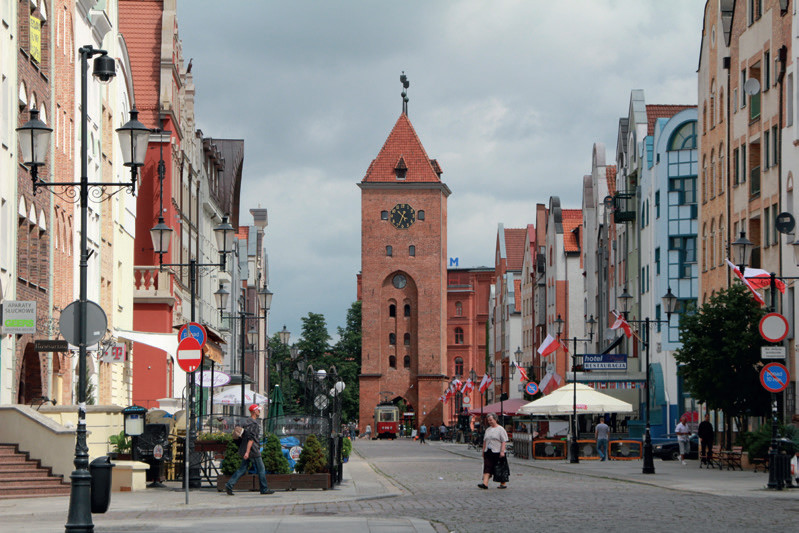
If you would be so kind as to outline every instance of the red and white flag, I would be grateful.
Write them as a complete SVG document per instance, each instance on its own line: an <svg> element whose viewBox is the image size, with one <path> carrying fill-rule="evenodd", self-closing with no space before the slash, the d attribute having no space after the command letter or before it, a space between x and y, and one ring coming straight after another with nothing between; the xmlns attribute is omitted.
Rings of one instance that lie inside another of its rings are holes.
<svg viewBox="0 0 799 533"><path fill-rule="evenodd" d="M628 338L632 337L632 329L629 323L625 320L623 316L614 310L612 312L616 318L615 322L611 327L612 331L621 328L622 328L625 334Z"/></svg>
<svg viewBox="0 0 799 533"><path fill-rule="evenodd" d="M479 387L478 389L480 393L484 393L489 386L493 383L493 378L488 375L489 374L484 374Z"/></svg>
<svg viewBox="0 0 799 533"><path fill-rule="evenodd" d="M515 366L518 371L520 374L520 379L525 382L529 381L529 379L526 371L524 368L514 361L511 361L511 365Z"/></svg>
<svg viewBox="0 0 799 533"><path fill-rule="evenodd" d="M771 274L765 270L756 268L745 267L744 276L751 286L757 289L762 289L770 287L771 279ZM782 280L775 278L775 285L780 292L784 294L786 286Z"/></svg>
<svg viewBox="0 0 799 533"><path fill-rule="evenodd" d="M443 395L439 397L439 401L442 401L440 402L445 403L445 395Z"/></svg>
<svg viewBox="0 0 799 533"><path fill-rule="evenodd" d="M548 333L547 336L539 347L537 351L542 357L545 357L557 350L560 345L556 338L554 338Z"/></svg>
<svg viewBox="0 0 799 533"><path fill-rule="evenodd" d="M761 305L765 305L765 301L755 289L753 285L741 272L740 268L728 260L730 259L724 259L728 265L732 269L735 274L745 285L752 293L754 297Z"/></svg>
<svg viewBox="0 0 799 533"><path fill-rule="evenodd" d="M474 387L474 383L472 382L471 378L468 378L463 384L461 391L462 394L468 394L472 391Z"/></svg>
<svg viewBox="0 0 799 533"><path fill-rule="evenodd" d="M451 383L450 388L451 389L457 392L461 387L462 383L459 379L455 378Z"/></svg>

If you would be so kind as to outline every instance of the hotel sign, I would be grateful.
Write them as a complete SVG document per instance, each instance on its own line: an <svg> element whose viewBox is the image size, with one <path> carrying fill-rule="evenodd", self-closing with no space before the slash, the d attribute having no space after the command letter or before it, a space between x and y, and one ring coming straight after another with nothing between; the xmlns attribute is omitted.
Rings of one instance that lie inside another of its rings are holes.
<svg viewBox="0 0 799 533"><path fill-rule="evenodd" d="M588 370L627 370L627 354L585 354L583 357L583 369Z"/></svg>
<svg viewBox="0 0 799 533"><path fill-rule="evenodd" d="M37 63L41 63L41 20L30 15L30 31L29 35L30 55Z"/></svg>

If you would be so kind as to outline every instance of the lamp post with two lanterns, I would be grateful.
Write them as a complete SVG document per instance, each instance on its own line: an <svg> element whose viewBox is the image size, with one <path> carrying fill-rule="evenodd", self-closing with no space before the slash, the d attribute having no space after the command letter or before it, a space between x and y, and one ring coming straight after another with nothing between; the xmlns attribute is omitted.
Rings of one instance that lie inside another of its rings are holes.
<svg viewBox="0 0 799 533"><path fill-rule="evenodd" d="M90 481L88 448L86 440L86 366L88 330L88 230L88 204L90 188L100 188L100 199L107 199L105 189L111 187L126 187L131 194L135 194L139 168L143 165L150 131L138 121L135 108L130 112L131 120L117 130L124 166L131 168L131 182L88 182L88 60L93 57L93 76L101 83L108 83L116 75L114 59L108 56L106 51L87 45L79 49L81 68L81 173L79 182L44 182L39 177L38 169L45 165L53 130L38 118L39 112L35 109L31 109L29 121L17 129L22 163L30 170L34 196L38 188L60 188L67 197L79 196L81 225L80 235L79 292L76 326L76 337L78 348L78 420L74 463L75 469L70 476L71 482L70 501L66 531L93 531L90 504Z"/></svg>
<svg viewBox="0 0 799 533"><path fill-rule="evenodd" d="M628 320L628 314L629 304L633 298L627 291L626 286L624 292L618 297L624 317L627 322L643 325L645 340L640 338L645 348L646 395L645 402L645 435L643 449L643 461L642 474L654 474L655 470L650 429L650 343L650 326L654 324L665 324L669 327L671 315L675 312L678 300L669 287L667 292L662 298L662 306L667 316L666 320L646 318L642 320Z"/></svg>
<svg viewBox="0 0 799 533"><path fill-rule="evenodd" d="M570 446L570 463L579 463L578 425L577 422L577 378L576 374L577 370L577 366L576 362L577 356L577 342L592 342L596 321L591 314L585 323L588 329L589 337L588 339L573 337L572 367L573 377L573 411L571 435ZM565 322L559 313L555 322L557 325L557 335L559 339Z"/></svg>

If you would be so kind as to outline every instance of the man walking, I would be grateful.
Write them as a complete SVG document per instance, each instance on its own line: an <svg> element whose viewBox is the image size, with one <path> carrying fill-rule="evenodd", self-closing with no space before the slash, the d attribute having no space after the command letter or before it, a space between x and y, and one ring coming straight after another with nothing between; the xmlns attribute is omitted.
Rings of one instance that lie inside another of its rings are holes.
<svg viewBox="0 0 799 533"><path fill-rule="evenodd" d="M601 461L605 461L608 454L608 445L610 428L605 422L604 416L600 420L595 429L595 434L597 449Z"/></svg>
<svg viewBox="0 0 799 533"><path fill-rule="evenodd" d="M679 447L679 458L683 466L686 465L685 457L688 453L689 449L689 443L688 439L689 435L689 429L685 424L686 420L684 415L680 420L675 429Z"/></svg>
<svg viewBox="0 0 799 533"><path fill-rule="evenodd" d="M242 458L241 465L231 478L225 485L225 490L228 496L234 496L233 488L241 476L245 474L249 469L251 461L253 462L259 477L260 491L261 494L273 494L274 490L268 489L265 471L265 467L260 453L261 431L261 425L257 420L261 411L258 405L254 404L249 407L250 414L250 418L242 423L243 431L238 451Z"/></svg>
<svg viewBox="0 0 799 533"><path fill-rule="evenodd" d="M701 462L700 466L705 465L712 468L712 449L714 441L714 430L708 413L706 413L703 421L699 424L697 432L701 443Z"/></svg>
<svg viewBox="0 0 799 533"><path fill-rule="evenodd" d="M419 429L420 445L425 443L425 439L427 431L427 427L423 422Z"/></svg>

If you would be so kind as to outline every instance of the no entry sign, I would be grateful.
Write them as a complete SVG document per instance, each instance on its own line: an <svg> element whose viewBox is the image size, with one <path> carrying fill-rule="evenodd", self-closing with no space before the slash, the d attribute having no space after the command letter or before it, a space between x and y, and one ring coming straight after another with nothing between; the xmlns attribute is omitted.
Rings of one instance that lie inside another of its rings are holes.
<svg viewBox="0 0 799 533"><path fill-rule="evenodd" d="M198 341L193 337L187 337L179 343L177 351L177 361L180 368L187 372L193 372L200 366L202 357L202 350Z"/></svg>
<svg viewBox="0 0 799 533"><path fill-rule="evenodd" d="M760 375L760 379L761 383L766 390L773 393L781 392L786 388L790 380L789 374L787 368L783 365L779 363L769 363L762 368Z"/></svg>
<svg viewBox="0 0 799 533"><path fill-rule="evenodd" d="M767 313L761 320L759 324L759 330L762 337L769 342L781 342L788 334L789 328L787 319L782 315L778 313Z"/></svg>

